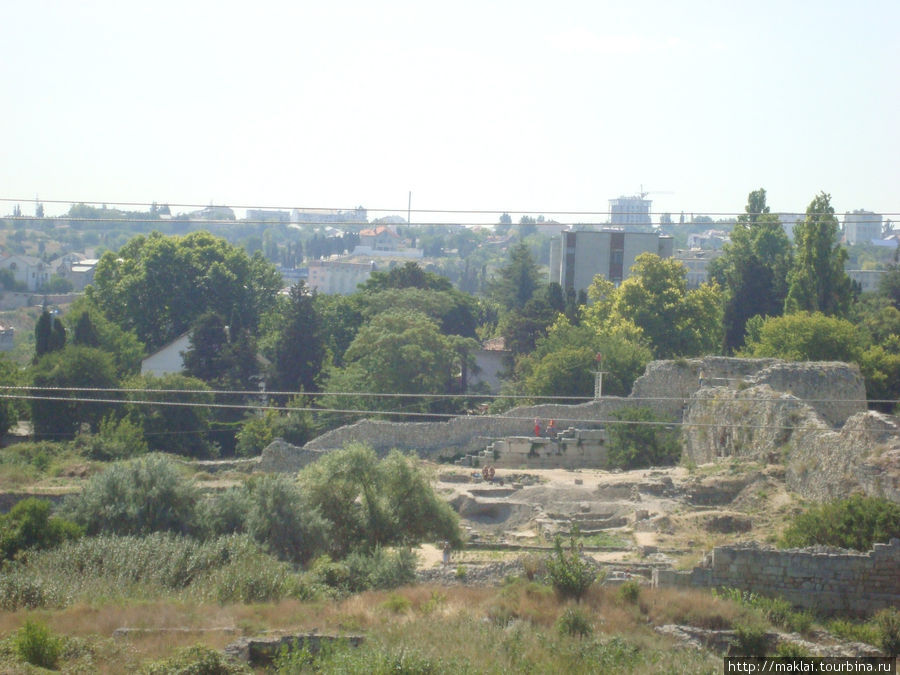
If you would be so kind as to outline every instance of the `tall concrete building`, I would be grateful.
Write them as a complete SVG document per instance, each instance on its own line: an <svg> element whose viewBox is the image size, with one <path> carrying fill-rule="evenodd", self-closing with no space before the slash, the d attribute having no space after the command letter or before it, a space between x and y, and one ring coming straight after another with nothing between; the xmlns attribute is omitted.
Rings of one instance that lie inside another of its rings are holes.
<svg viewBox="0 0 900 675"><path fill-rule="evenodd" d="M629 227L652 228L652 222L650 212L652 200L644 199L643 192L641 196L622 196L618 198L609 200L610 220L610 225L617 227Z"/></svg>
<svg viewBox="0 0 900 675"><path fill-rule="evenodd" d="M860 209L845 213L844 220L844 239L848 244L865 243L869 243L873 240L878 240L882 238L882 216L878 214Z"/></svg>
<svg viewBox="0 0 900 675"><path fill-rule="evenodd" d="M674 250L673 238L654 232L630 232L618 230L596 231L566 231L551 241L549 281L559 283L564 289L583 290L588 288L594 277L599 274L617 285L629 276L629 271L638 255L648 252L664 257L672 257Z"/></svg>

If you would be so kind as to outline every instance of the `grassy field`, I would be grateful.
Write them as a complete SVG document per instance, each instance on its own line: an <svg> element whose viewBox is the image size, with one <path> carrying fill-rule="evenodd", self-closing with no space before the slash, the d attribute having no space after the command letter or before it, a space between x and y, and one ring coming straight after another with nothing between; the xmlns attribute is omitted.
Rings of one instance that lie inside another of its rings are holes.
<svg viewBox="0 0 900 675"><path fill-rule="evenodd" d="M218 650L241 635L256 635L267 631L357 633L367 638L361 649L338 649L301 668L313 672L376 672L386 667L390 672L577 673L604 672L671 673L719 672L721 661L717 655L680 649L653 631L653 624L688 623L717 628L761 620L754 610L709 594L643 590L631 598L615 589L594 588L580 605L559 601L550 587L518 578L498 588L415 586L388 591L368 592L340 599L290 600L261 604L227 604L185 602L178 599L105 603L78 603L59 610L42 609L0 613L0 665L4 672L26 672L15 641L25 622L39 622L62 641L57 667L69 672L153 672L154 665L195 644ZM133 632L126 637L112 638L113 631L120 628L184 630ZM282 664L284 673L301 667L297 661Z"/></svg>

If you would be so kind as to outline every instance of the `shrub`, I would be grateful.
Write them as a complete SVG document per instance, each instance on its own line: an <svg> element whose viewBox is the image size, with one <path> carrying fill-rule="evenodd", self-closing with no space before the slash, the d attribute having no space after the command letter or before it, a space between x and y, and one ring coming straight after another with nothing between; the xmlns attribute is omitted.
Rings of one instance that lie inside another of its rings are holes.
<svg viewBox="0 0 900 675"><path fill-rule="evenodd" d="M394 593L393 593L383 602L381 606L391 613L398 614L404 613L409 610L411 603L409 599L404 596Z"/></svg>
<svg viewBox="0 0 900 675"><path fill-rule="evenodd" d="M565 635L583 637L590 636L593 632L593 627L591 623L589 615L582 609L578 607L568 607L560 616L557 622L557 628L561 635Z"/></svg>
<svg viewBox="0 0 900 675"><path fill-rule="evenodd" d="M236 453L243 457L251 457L259 455L262 451L273 439L272 424L274 420L274 411L269 411L265 416L252 414L246 418L236 436Z"/></svg>
<svg viewBox="0 0 900 675"><path fill-rule="evenodd" d="M533 581L538 576L546 572L544 565L544 559L540 556L536 554L526 554L521 560L524 572L526 577L529 581Z"/></svg>
<svg viewBox="0 0 900 675"><path fill-rule="evenodd" d="M245 532L245 519L252 506L248 490L243 486L227 489L213 494L199 503L197 520L199 529L206 537L214 537Z"/></svg>
<svg viewBox="0 0 900 675"><path fill-rule="evenodd" d="M0 516L0 554L3 559L10 559L20 551L34 548L38 549L51 548L67 540L78 538L81 534L81 528L73 522L50 515L51 506L48 501L35 498L27 498L17 503L8 514Z"/></svg>
<svg viewBox="0 0 900 675"><path fill-rule="evenodd" d="M187 591L191 595L211 600L251 601L302 596L299 579L290 566L263 552L258 545L245 535L228 536L205 542L165 533L155 533L142 537L99 536L68 542L52 550L29 552L0 576L0 607L11 610L26 607L64 606L77 599L121 596L154 597L176 591Z"/></svg>
<svg viewBox="0 0 900 675"><path fill-rule="evenodd" d="M39 622L27 620L23 626L17 631L14 642L17 654L23 660L32 665L49 669L55 669L62 651L62 639L54 635L47 626Z"/></svg>
<svg viewBox="0 0 900 675"><path fill-rule="evenodd" d="M124 535L139 535L157 531L187 533L194 529L194 513L198 495L190 482L179 474L173 461L161 455L148 455L142 458L112 464L103 473L93 476L80 494L69 497L65 502L63 512L84 528L89 536L104 533Z"/></svg>
<svg viewBox="0 0 900 675"><path fill-rule="evenodd" d="M608 425L609 443L608 460L611 468L633 469L654 466L677 464L681 456L681 445L676 433L661 425L659 420L650 408L627 408L613 413L613 417L619 421Z"/></svg>
<svg viewBox="0 0 900 675"><path fill-rule="evenodd" d="M203 645L196 645L179 650L175 656L149 664L144 671L149 675L228 675L252 672L248 667L230 660L219 651Z"/></svg>
<svg viewBox="0 0 900 675"><path fill-rule="evenodd" d="M571 541L568 553L563 548L561 537L556 536L554 553L549 556L545 563L549 580L554 589L560 597L579 601L595 581L597 574L593 566L580 555L576 547L574 537Z"/></svg>
<svg viewBox="0 0 900 675"><path fill-rule="evenodd" d="M637 604L640 594L640 585L637 581L629 580L622 584L618 589L617 594L620 600L628 604Z"/></svg>
<svg viewBox="0 0 900 675"><path fill-rule="evenodd" d="M766 655L768 644L765 627L760 625L748 624L740 624L735 627L735 637L732 645L733 649L731 654L737 656L746 656L748 657L757 656L761 657Z"/></svg>
<svg viewBox="0 0 900 675"><path fill-rule="evenodd" d="M888 608L877 613L874 618L874 622L878 629L879 633L879 645L884 652L890 656L895 656L900 655L900 612L895 608Z"/></svg>
<svg viewBox="0 0 900 675"><path fill-rule="evenodd" d="M91 459L101 461L113 461L126 459L148 453L148 446L142 428L127 418L116 420L110 416L101 421L97 434L79 434L74 441L74 445L82 454Z"/></svg>
<svg viewBox="0 0 900 675"><path fill-rule="evenodd" d="M417 558L414 552L409 548L400 549L393 553L387 553L380 546L368 554L362 553L354 553L347 557L344 562L348 570L350 590L356 592L368 589L389 589L411 584L415 581L415 575Z"/></svg>
<svg viewBox="0 0 900 675"><path fill-rule="evenodd" d="M321 517L318 510L309 505L296 482L285 474L269 474L253 479L247 483L249 506L245 522L246 532L267 550L281 559L297 562L304 562L323 550L326 536L326 524Z"/></svg>
<svg viewBox="0 0 900 675"><path fill-rule="evenodd" d="M826 545L861 550L869 550L875 542L886 542L895 537L900 537L900 505L882 498L854 495L847 499L816 505L796 517L782 536L781 545L789 547L800 547L816 545Z"/></svg>
<svg viewBox="0 0 900 675"><path fill-rule="evenodd" d="M212 571L207 577L197 582L198 591L204 596L214 595L214 599L220 604L239 603L245 604L275 602L287 597L305 598L311 595L300 581L298 575L292 571L289 565L261 552L246 555Z"/></svg>

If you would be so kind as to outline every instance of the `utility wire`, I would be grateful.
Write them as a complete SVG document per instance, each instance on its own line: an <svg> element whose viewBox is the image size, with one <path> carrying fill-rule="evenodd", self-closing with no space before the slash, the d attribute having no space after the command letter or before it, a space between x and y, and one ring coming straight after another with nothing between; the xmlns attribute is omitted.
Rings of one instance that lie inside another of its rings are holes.
<svg viewBox="0 0 900 675"><path fill-rule="evenodd" d="M57 392L142 393L166 394L217 395L308 397L336 396L386 398L447 399L555 400L582 400L586 402L604 399L596 399L592 396L556 395L543 396L518 394L445 394L356 391L334 391L314 392L267 390L213 390L150 388L89 387L53 387L18 385L0 385L0 391ZM780 396L755 397L735 400L784 401L796 400L807 403L900 403L900 399L814 398L800 398L792 395L790 399ZM634 401L663 401L716 400L720 397L691 395L687 396L642 396L614 397L619 400Z"/></svg>
<svg viewBox="0 0 900 675"><path fill-rule="evenodd" d="M283 407L268 405L208 403L172 401L156 401L24 395L0 394L0 399L37 400L77 403L160 406L167 407L198 407L214 409L235 409L253 411L263 411L328 413L359 416L374 415L420 418L465 419L491 419L499 421L520 421L527 422L533 419L533 415L505 415L501 414L481 415L463 415L455 413L422 412L308 407ZM814 426L802 427L798 426L763 424L745 424L729 422L698 422L674 421L622 420L614 418L601 418L557 417L553 419L561 423L595 425L628 425L670 427L681 426L707 428L755 429L833 431L830 427Z"/></svg>
<svg viewBox="0 0 900 675"><path fill-rule="evenodd" d="M354 213L358 207L342 208L326 207L242 205L154 202L83 200L68 200L0 197L0 202L59 204L100 204L118 206L143 206L148 207L164 205L170 207L203 209L210 208L220 208L281 211L296 210L301 213ZM597 215L634 215L632 211L606 210L556 210L552 209L536 210L506 209L460 209L412 208L405 205L399 208L375 208L361 207L367 212L386 212L397 213L401 212L459 214L475 214L498 215L514 213L528 215L572 215L576 216ZM717 211L684 210L684 213L709 216L734 216L749 215L744 211L725 212ZM764 214L748 214L751 215L809 215L804 211L788 212L783 211ZM648 215L661 215L666 212L671 215L671 211L648 211ZM881 216L898 216L900 212L881 212ZM810 215L823 216L840 214L816 213Z"/></svg>

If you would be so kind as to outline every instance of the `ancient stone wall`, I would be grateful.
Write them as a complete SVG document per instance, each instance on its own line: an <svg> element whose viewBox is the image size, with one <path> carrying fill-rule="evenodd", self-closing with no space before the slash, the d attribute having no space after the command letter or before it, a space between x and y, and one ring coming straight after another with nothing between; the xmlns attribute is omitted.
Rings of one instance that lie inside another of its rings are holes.
<svg viewBox="0 0 900 675"><path fill-rule="evenodd" d="M513 436L531 435L536 417L544 423L553 418L558 427L600 428L617 410L637 404L628 398L605 397L600 400L578 405L541 405L516 408L501 415L456 417L444 422L421 422L417 423L364 420L336 429L314 439L305 445L304 449L327 450L340 448L350 442L364 442L382 454L394 448L416 451L423 455L467 453L476 453L495 440Z"/></svg>
<svg viewBox="0 0 900 675"><path fill-rule="evenodd" d="M689 409L699 411L708 396L705 392L735 392L765 383L780 395L793 391L797 397L813 398L808 405L819 412L828 425L840 425L853 413L865 410L865 394L863 381L855 365L828 363L789 363L771 359L740 359L721 357L708 357L700 359L652 362L636 382L629 397L607 397L575 406L554 404L520 407L500 415L457 417L444 422L392 422L365 420L330 431L310 441L304 449L321 451L339 448L351 442L364 442L382 454L393 448L415 451L423 455L476 453L495 440L513 436L530 435L534 419L555 419L559 429L571 426L584 429L600 428L612 418L613 413L626 407L648 407L662 420L680 421ZM718 455L721 442L713 442L709 437L704 461L713 461ZM716 408L713 419L740 422L741 418L724 417L727 408ZM699 390L702 373L704 388ZM799 405L795 403L784 404L788 407Z"/></svg>
<svg viewBox="0 0 900 675"><path fill-rule="evenodd" d="M875 544L874 549L866 553L830 552L815 548L809 549L779 550L754 546L725 546L715 548L704 564L688 572L653 570L654 586L675 586L715 588L730 587L770 596L782 596L796 606L823 612L868 615L882 608L900 605L900 539L892 539L889 544Z"/></svg>

